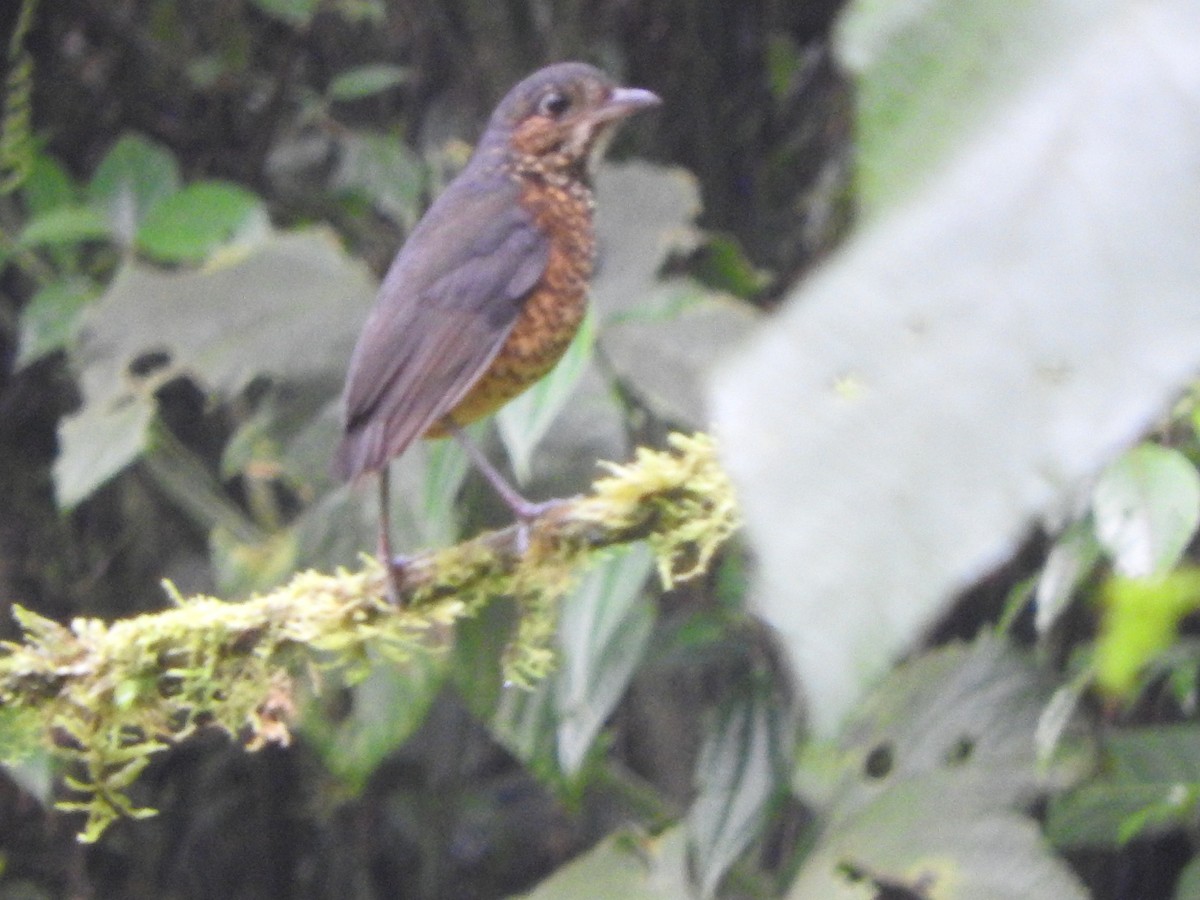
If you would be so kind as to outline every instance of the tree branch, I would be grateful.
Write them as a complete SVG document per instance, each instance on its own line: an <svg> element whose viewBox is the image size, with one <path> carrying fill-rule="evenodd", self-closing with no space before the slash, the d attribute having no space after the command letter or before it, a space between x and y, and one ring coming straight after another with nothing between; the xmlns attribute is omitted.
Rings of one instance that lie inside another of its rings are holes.
<svg viewBox="0 0 1200 900"><path fill-rule="evenodd" d="M58 806L88 813L81 840L94 841L116 817L154 814L134 807L124 793L155 753L189 736L197 727L217 727L244 741L248 749L290 741L292 673L313 665L346 670L352 679L368 670L371 650L401 661L416 654L445 651L453 642L453 625L501 596L516 600L520 621L505 658L507 676L522 684L544 676L550 669L558 603L585 564L608 547L643 540L654 550L664 585L703 573L716 550L739 525L733 490L706 435L670 437L671 451L639 450L631 465L613 465L587 496L563 501L530 525L525 553L517 553L517 528L486 533L453 547L412 557L403 569L401 606L386 601L383 566L368 557L359 571L303 572L275 591L236 604L205 596L183 597L167 583L174 608L115 622L76 618L68 628L17 606L23 641L0 645L0 758L14 759L39 738L56 752L82 763L83 777L66 781L84 797Z"/></svg>

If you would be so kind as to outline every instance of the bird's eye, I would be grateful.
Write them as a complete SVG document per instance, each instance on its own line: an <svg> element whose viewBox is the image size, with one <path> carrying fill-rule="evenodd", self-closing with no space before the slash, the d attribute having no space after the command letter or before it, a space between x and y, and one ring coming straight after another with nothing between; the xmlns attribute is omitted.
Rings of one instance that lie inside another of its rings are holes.
<svg viewBox="0 0 1200 900"><path fill-rule="evenodd" d="M539 114L552 118L558 118L566 112L570 106L570 98L565 94L556 90L550 90L539 99L537 108Z"/></svg>

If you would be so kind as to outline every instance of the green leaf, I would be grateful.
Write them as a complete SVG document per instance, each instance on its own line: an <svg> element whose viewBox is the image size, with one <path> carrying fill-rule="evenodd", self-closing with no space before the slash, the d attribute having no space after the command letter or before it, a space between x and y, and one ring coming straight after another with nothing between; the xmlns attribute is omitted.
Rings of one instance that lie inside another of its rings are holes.
<svg viewBox="0 0 1200 900"><path fill-rule="evenodd" d="M321 0L252 0L255 6L268 15L286 24L296 27L303 27L310 23L320 4Z"/></svg>
<svg viewBox="0 0 1200 900"><path fill-rule="evenodd" d="M131 260L121 268L105 293L85 310L83 335L73 355L80 375L84 406L76 416L66 419L59 433L65 439L55 472L72 473L71 489L59 494L78 502L83 486L94 488L117 471L111 465L97 471L92 464L95 442L110 432L101 425L129 394L125 386L131 365L149 351L166 355L173 373L190 377L205 390L231 397L261 375L279 381L295 380L330 396L339 388L361 320L354 310L365 312L375 292L375 282L362 263L347 256L329 233L317 230L271 235L237 259L199 271L165 272ZM123 464L140 453L143 443L125 442ZM87 470L98 477L79 478Z"/></svg>
<svg viewBox="0 0 1200 900"><path fill-rule="evenodd" d="M1035 625L1039 634L1046 634L1069 604L1079 586L1091 574L1100 558L1100 547L1095 536L1094 524L1089 518L1069 526L1052 546L1037 583Z"/></svg>
<svg viewBox="0 0 1200 900"><path fill-rule="evenodd" d="M332 100L339 101L355 100L385 91L405 82L411 77L410 69L388 64L374 64L357 67L343 72L334 77L327 88L327 94Z"/></svg>
<svg viewBox="0 0 1200 900"><path fill-rule="evenodd" d="M92 240L105 240L111 237L110 223L100 214L90 207L62 206L36 216L28 222L18 237L18 246L28 248L50 245L72 244Z"/></svg>
<svg viewBox="0 0 1200 900"><path fill-rule="evenodd" d="M704 428L711 419L704 391L716 366L749 336L760 317L750 305L713 292L690 279L674 278L643 289L642 306L605 326L601 341L605 358L642 401L667 420L696 428Z"/></svg>
<svg viewBox="0 0 1200 900"><path fill-rule="evenodd" d="M762 828L769 802L781 790L781 761L793 724L767 690L762 688L750 692L722 710L720 719L702 747L696 769L697 792L687 816L689 850L702 898L714 896L722 878Z"/></svg>
<svg viewBox="0 0 1200 900"><path fill-rule="evenodd" d="M299 727L327 767L355 797L359 795L382 762L417 731L444 682L446 663L445 656L419 653L402 662L378 657L373 658L365 678L342 695L331 685L322 690L325 697L335 698L336 712L323 706L321 697L308 697L303 709Z"/></svg>
<svg viewBox="0 0 1200 900"><path fill-rule="evenodd" d="M965 4L949 0L889 3L859 0L838 21L835 48L841 63L856 76L858 87L857 140L860 152L856 166L859 198L869 214L919 188L923 178L934 177L961 148L964 138L986 124L990 115L1016 92L1048 82L1064 68L1063 40L1081 45L1096 33L1122 4L1103 0L1080 8L1068 2L1003 3L992 0Z"/></svg>
<svg viewBox="0 0 1200 900"><path fill-rule="evenodd" d="M1047 836L1060 847L1117 847L1136 837L1158 835L1193 822L1200 802L1200 729L1194 723L1119 729L1106 736L1104 749L1108 764L1104 775L1050 801L1046 824Z"/></svg>
<svg viewBox="0 0 1200 900"><path fill-rule="evenodd" d="M506 684L500 692L499 701L490 719L490 727L497 740L540 780L547 783L561 782L555 757L554 735L555 731L555 712L552 686L550 680L542 680L530 688ZM493 647L497 659L503 652L503 647Z"/></svg>
<svg viewBox="0 0 1200 900"><path fill-rule="evenodd" d="M1132 579L1114 576L1105 583L1102 595L1105 612L1101 632L1096 642L1093 662L1098 685L1110 695L1126 696L1136 689L1140 674L1149 663L1174 643L1181 618L1200 607L1200 569L1189 567L1152 579Z"/></svg>
<svg viewBox="0 0 1200 900"><path fill-rule="evenodd" d="M970 645L951 645L925 654L894 670L855 712L842 734L844 776L834 798L828 802L830 819L835 822L865 806L898 783L941 771L986 795L996 808L1021 808L1045 789L1071 783L1090 762L1090 749L1082 723L1077 717L1060 726L1059 754L1051 763L1040 758L1037 737L1043 714L1054 693L1054 683L1040 674L1029 657L1006 646L1002 639L986 637Z"/></svg>
<svg viewBox="0 0 1200 900"><path fill-rule="evenodd" d="M1050 853L1035 823L1019 814L995 807L982 792L966 789L956 780L937 774L902 783L883 794L823 838L807 859L786 897L790 900L870 900L885 896L937 897L941 900L1084 900L1090 896L1068 865Z"/></svg>
<svg viewBox="0 0 1200 900"><path fill-rule="evenodd" d="M125 246L131 246L139 226L150 209L161 200L176 192L180 185L178 165L170 150L137 134L125 134L116 142L96 169L87 190L88 203L106 217L118 241Z"/></svg>
<svg viewBox="0 0 1200 900"><path fill-rule="evenodd" d="M680 900L691 895L684 862L684 843L682 829L674 829L657 838L620 834L606 838L589 851L563 866L534 890L522 896L527 900Z"/></svg>
<svg viewBox="0 0 1200 900"><path fill-rule="evenodd" d="M1177 564L1200 523L1200 476L1191 462L1178 450L1151 444L1143 444L1126 453L1106 469L1095 488L1092 503L1096 535L1120 573L1132 579L1165 573Z"/></svg>
<svg viewBox="0 0 1200 900"><path fill-rule="evenodd" d="M218 247L232 239L249 226L256 225L261 231L267 224L266 212L259 198L251 192L232 184L221 182L196 182L155 204L137 229L136 242L139 249L156 259L166 262L196 262L206 258Z"/></svg>
<svg viewBox="0 0 1200 900"><path fill-rule="evenodd" d="M748 536L761 563L757 582L761 613L780 636L809 695L815 730L830 735L869 685L926 633L951 599L1009 557L1042 517L1061 515L1119 451L1149 430L1200 369L1200 253L1200 193L1178 189L1195 177L1194 134L1185 123L1200 104L1200 82L1192 65L1200 28L1187 0L1106 0L1081 6L1071 0L964 4L939 0L918 4L861 3L856 15L874 20L856 68L872 109L862 163L878 183L865 189L879 209L787 299L783 309L713 382L715 427L727 466L738 485ZM987 85L959 92L978 65ZM903 160L929 160L916 178Z"/></svg>
<svg viewBox="0 0 1200 900"><path fill-rule="evenodd" d="M49 284L38 290L21 311L18 366L24 366L52 352L69 347L76 337L83 309L100 293L95 285L83 279L68 278Z"/></svg>
<svg viewBox="0 0 1200 900"><path fill-rule="evenodd" d="M155 414L155 406L151 398L133 395L110 405L88 404L78 413L65 419L59 426L60 452L54 463L53 471L57 504L61 510L71 510L140 456L148 445L150 426Z"/></svg>
<svg viewBox="0 0 1200 900"><path fill-rule="evenodd" d="M1047 767L1039 762L1036 736L1044 707L1053 692L1053 681L1042 676L1026 656L989 637L969 646L954 645L930 652L896 669L856 712L841 738L840 778L826 758L815 771L797 770L796 784L821 783L824 829L787 897L870 898L889 885L892 892L944 898L1027 898L1054 900L1087 896L1066 865L1048 853L1034 823L1018 813L1043 791L1073 782L1090 761L1083 722L1075 720L1056 760Z"/></svg>
<svg viewBox="0 0 1200 900"><path fill-rule="evenodd" d="M595 339L594 316L588 313L565 353L553 370L536 384L500 409L496 417L497 426L517 479L526 484L531 476L531 461L535 450L563 407L571 397L580 378L592 359Z"/></svg>
<svg viewBox="0 0 1200 900"><path fill-rule="evenodd" d="M71 206L77 202L77 189L63 166L56 159L40 153L35 155L31 169L20 189L26 212L30 218L35 218L60 207Z"/></svg>
<svg viewBox="0 0 1200 900"><path fill-rule="evenodd" d="M1200 857L1194 857L1184 868L1177 879L1175 891L1173 896L1174 900L1195 900L1200 897Z"/></svg>
<svg viewBox="0 0 1200 900"><path fill-rule="evenodd" d="M361 192L376 210L398 224L410 229L416 223L422 211L422 200L426 184L426 168L420 157L395 135L352 131L339 136L339 163L330 180L332 185L342 190Z"/></svg>
<svg viewBox="0 0 1200 900"><path fill-rule="evenodd" d="M706 283L740 298L749 298L765 287L770 280L768 275L755 267L737 240L729 235L712 235L706 242L698 260L699 275Z"/></svg>
<svg viewBox="0 0 1200 900"><path fill-rule="evenodd" d="M559 766L570 777L579 773L598 732L623 695L646 647L654 623L654 609L642 590L655 562L651 551L643 544L638 544L595 567L563 602L558 631L559 665L553 677Z"/></svg>

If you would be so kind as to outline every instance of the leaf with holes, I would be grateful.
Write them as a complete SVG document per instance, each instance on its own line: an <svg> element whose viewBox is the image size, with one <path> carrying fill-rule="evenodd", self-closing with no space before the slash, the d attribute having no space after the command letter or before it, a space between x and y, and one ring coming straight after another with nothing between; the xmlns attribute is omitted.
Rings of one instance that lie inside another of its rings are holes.
<svg viewBox="0 0 1200 900"><path fill-rule="evenodd" d="M1090 765L1090 751L1081 722L1066 724L1057 757L1045 764L1038 757L1036 737L1043 711L1052 696L1053 682L1040 674L1031 660L996 639L983 639L970 646L950 646L927 654L897 669L856 712L841 738L841 763L835 768L826 758L817 772L796 771L796 785L820 781L830 786L816 802L823 811L824 828L788 897L859 898L887 889L950 898L1065 898L1086 896L1066 865L1046 852L1034 823L1019 814L1039 792L1071 783Z"/></svg>
<svg viewBox="0 0 1200 900"><path fill-rule="evenodd" d="M131 260L122 267L104 294L85 311L80 341L71 356L79 374L84 406L60 427L62 446L55 470L60 500L69 506L81 500L141 452L136 433L114 425L145 423L145 405L135 422L119 412L132 396L141 405L151 401L129 379L139 360L152 351L167 363L155 377L188 376L207 392L232 397L257 377L302 381L333 396L340 385L360 321L353 309L366 310L375 292L374 281L361 263L348 257L329 233L316 231L271 234L238 259L200 271L164 272Z"/></svg>

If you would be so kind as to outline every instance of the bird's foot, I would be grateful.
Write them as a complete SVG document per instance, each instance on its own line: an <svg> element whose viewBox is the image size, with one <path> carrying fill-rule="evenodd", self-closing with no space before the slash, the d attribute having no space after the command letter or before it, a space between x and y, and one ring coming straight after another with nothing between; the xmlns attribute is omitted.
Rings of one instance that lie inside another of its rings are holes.
<svg viewBox="0 0 1200 900"><path fill-rule="evenodd" d="M380 556L386 570L386 588L387 598L390 604L398 608L406 605L402 593L402 585L406 569L411 558L401 555L388 557Z"/></svg>
<svg viewBox="0 0 1200 900"><path fill-rule="evenodd" d="M510 505L516 517L517 532L515 538L515 551L518 556L524 556L529 546L531 525L537 518L566 503L561 499L554 499L537 503L528 501L523 498L517 498L518 502L511 503Z"/></svg>

